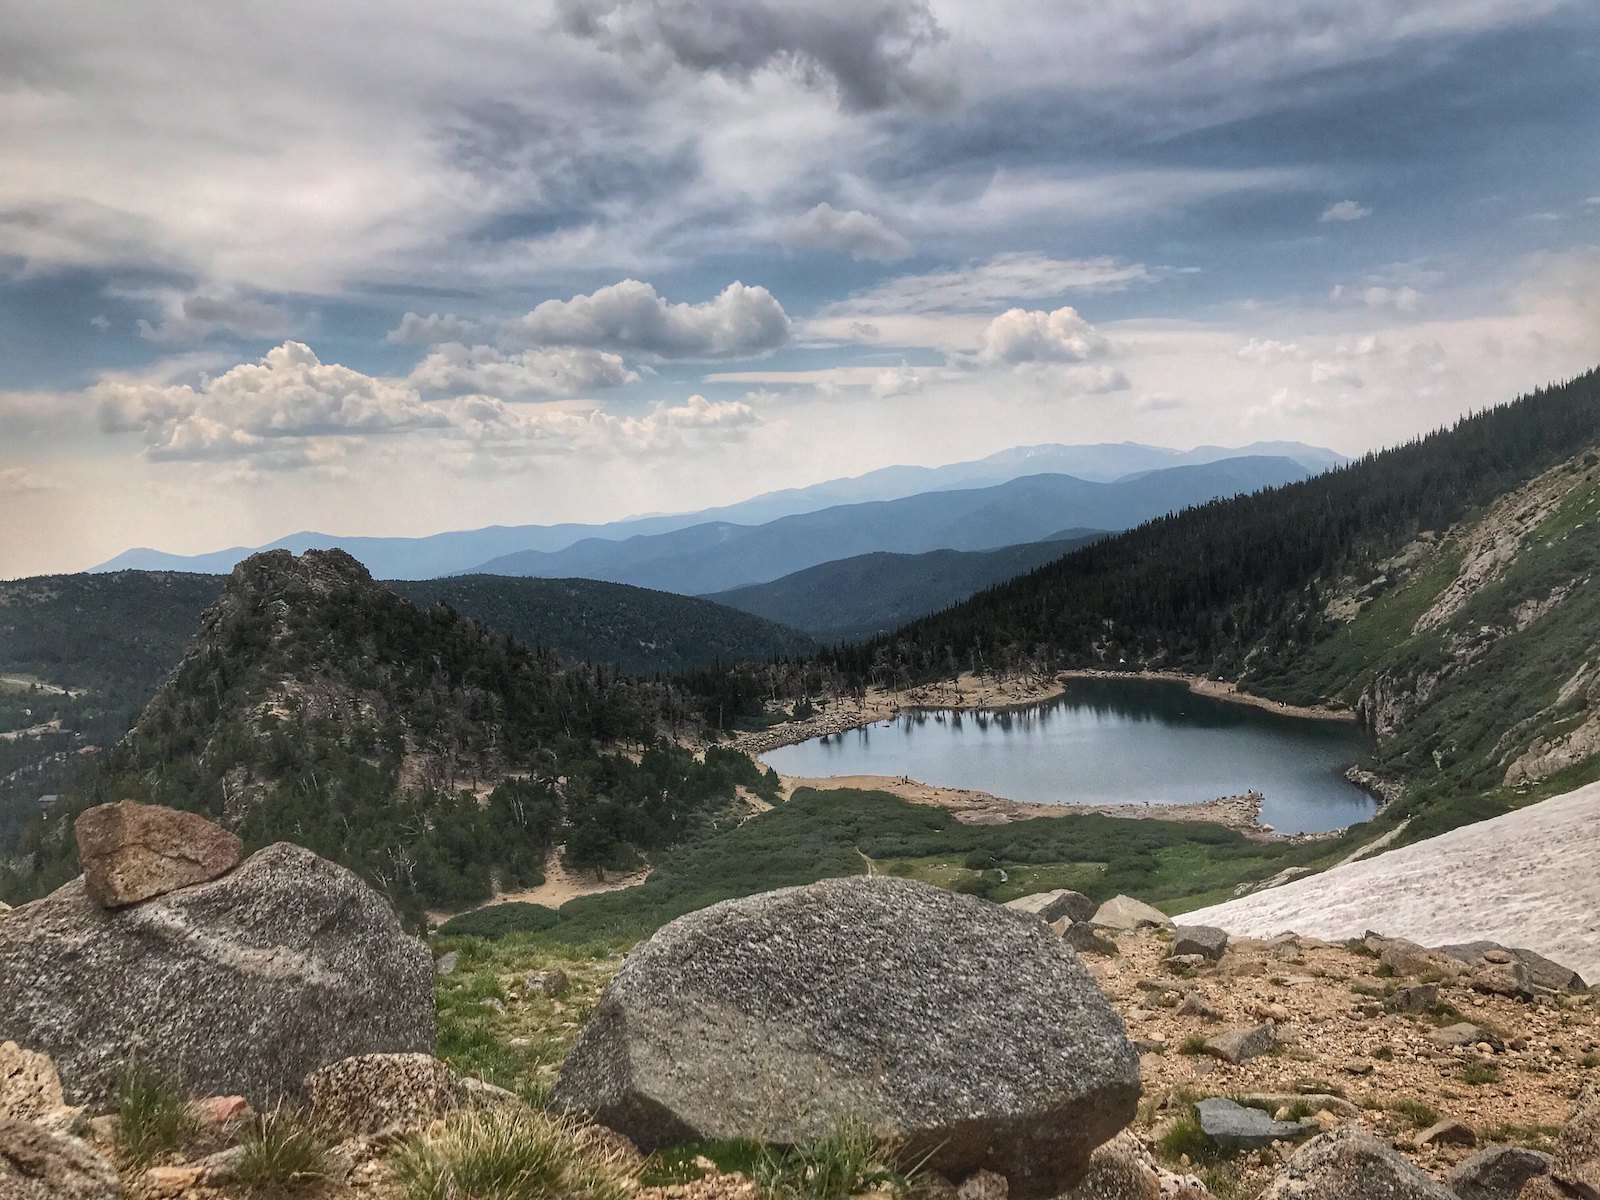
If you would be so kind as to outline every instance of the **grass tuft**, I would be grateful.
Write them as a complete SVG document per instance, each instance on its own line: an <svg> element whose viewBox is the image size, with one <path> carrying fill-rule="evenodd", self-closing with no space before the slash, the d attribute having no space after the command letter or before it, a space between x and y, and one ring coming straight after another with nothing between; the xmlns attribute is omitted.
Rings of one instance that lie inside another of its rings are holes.
<svg viewBox="0 0 1600 1200"><path fill-rule="evenodd" d="M136 1062L126 1068L115 1095L115 1102L118 1118L116 1145L119 1155L134 1165L145 1165L160 1155L178 1149L196 1131L196 1123L183 1094L162 1076Z"/></svg>
<svg viewBox="0 0 1600 1200"><path fill-rule="evenodd" d="M238 1170L239 1181L253 1193L272 1195L292 1192L319 1182L328 1175L328 1140L324 1132L309 1122L296 1110L280 1107L252 1118L241 1144L245 1153Z"/></svg>
<svg viewBox="0 0 1600 1200"><path fill-rule="evenodd" d="M404 1145L393 1162L402 1200L575 1200L626 1200L625 1174L617 1161L583 1145L575 1122L543 1113L492 1109L461 1114L449 1120L441 1134L413 1138Z"/></svg>
<svg viewBox="0 0 1600 1200"><path fill-rule="evenodd" d="M896 1163L893 1147L878 1136L862 1121L847 1121L828 1137L779 1152L769 1151L755 1164L753 1178L764 1200L843 1200L869 1192L887 1191L894 1195L904 1195L914 1190L917 1166L903 1171Z"/></svg>
<svg viewBox="0 0 1600 1200"><path fill-rule="evenodd" d="M1461 1077L1464 1083L1476 1086L1481 1085L1500 1083L1503 1075L1499 1068L1493 1064L1481 1060L1467 1064L1464 1068Z"/></svg>

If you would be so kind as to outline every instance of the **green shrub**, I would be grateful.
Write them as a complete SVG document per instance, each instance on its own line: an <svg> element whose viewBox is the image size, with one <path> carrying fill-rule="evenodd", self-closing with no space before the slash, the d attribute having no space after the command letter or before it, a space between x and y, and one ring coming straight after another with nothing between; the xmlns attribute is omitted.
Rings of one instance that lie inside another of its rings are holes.
<svg viewBox="0 0 1600 1200"><path fill-rule="evenodd" d="M1399 1099L1386 1102L1383 1106L1385 1110L1405 1118L1413 1126L1422 1130L1437 1123L1440 1117L1435 1110L1422 1102L1408 1099Z"/></svg>
<svg viewBox="0 0 1600 1200"><path fill-rule="evenodd" d="M828 1137L779 1152L769 1152L755 1165L754 1178L764 1200L839 1200L887 1189L891 1194L904 1194L912 1190L915 1170L903 1172L896 1165L892 1147L860 1121L847 1121Z"/></svg>
<svg viewBox="0 0 1600 1200"><path fill-rule="evenodd" d="M1477 1061L1467 1065L1463 1070L1461 1077L1463 1082L1472 1085L1481 1085L1492 1084L1501 1082L1502 1076L1500 1069L1492 1063Z"/></svg>
<svg viewBox="0 0 1600 1200"><path fill-rule="evenodd" d="M557 923L560 915L553 909L529 902L507 902L488 906L457 915L444 922L437 931L440 936L475 936L489 938L497 938L513 933L538 932L549 929Z"/></svg>
<svg viewBox="0 0 1600 1200"><path fill-rule="evenodd" d="M1183 1039L1178 1048L1178 1053L1185 1055L1198 1055L1206 1052L1207 1038L1201 1034L1190 1034Z"/></svg>
<svg viewBox="0 0 1600 1200"><path fill-rule="evenodd" d="M1217 1155L1216 1149L1202 1129L1196 1116L1192 1111L1179 1119L1162 1134L1156 1145L1158 1155L1168 1163L1180 1164L1186 1157L1189 1163L1198 1164L1215 1159Z"/></svg>

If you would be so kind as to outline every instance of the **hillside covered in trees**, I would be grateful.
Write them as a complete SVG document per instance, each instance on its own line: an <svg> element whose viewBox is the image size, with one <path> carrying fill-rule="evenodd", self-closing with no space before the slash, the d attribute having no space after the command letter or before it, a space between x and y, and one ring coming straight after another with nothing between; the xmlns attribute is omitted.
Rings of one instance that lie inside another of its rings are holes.
<svg viewBox="0 0 1600 1200"><path fill-rule="evenodd" d="M88 805L127 797L200 811L237 829L251 847L286 838L353 867L383 888L406 912L487 898L493 887L537 883L547 849L564 841L575 866L621 865L680 838L734 800L736 784L770 793L773 781L741 754L716 749L700 762L669 739L701 729L695 697L673 682L629 678L610 668L565 662L547 650L531 650L440 605L422 610L374 581L342 551L310 552L298 559L280 550L241 563L202 620L188 651L125 738L90 765L61 809L29 830L23 871L12 871L10 890L37 891L71 874L70 816Z"/></svg>

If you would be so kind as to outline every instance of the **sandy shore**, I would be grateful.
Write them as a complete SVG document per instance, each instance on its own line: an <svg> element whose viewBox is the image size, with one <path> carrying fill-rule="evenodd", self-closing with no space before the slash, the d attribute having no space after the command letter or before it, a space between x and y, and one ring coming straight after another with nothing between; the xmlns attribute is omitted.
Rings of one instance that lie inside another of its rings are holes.
<svg viewBox="0 0 1600 1200"><path fill-rule="evenodd" d="M1001 824L1041 817L1060 817L1083 814L1096 814L1128 819L1150 819L1221 824L1265 841L1281 837L1259 822L1262 797L1254 793L1180 805L1132 804L1082 805L1072 804L1041 804L1016 801L975 790L943 787L905 778L869 775L810 778L781 776L786 801L797 789L836 790L851 789L881 791L913 803L944 808L963 823L978 825Z"/></svg>

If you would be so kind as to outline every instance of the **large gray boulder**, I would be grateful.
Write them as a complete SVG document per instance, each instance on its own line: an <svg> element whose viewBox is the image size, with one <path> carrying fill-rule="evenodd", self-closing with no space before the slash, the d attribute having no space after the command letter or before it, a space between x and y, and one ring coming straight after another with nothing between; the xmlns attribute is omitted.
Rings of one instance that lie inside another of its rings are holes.
<svg viewBox="0 0 1600 1200"><path fill-rule="evenodd" d="M1096 911L1091 919L1092 925L1120 932L1124 932L1142 928L1174 928L1174 922L1164 913L1150 905L1126 895L1119 895L1103 903Z"/></svg>
<svg viewBox="0 0 1600 1200"><path fill-rule="evenodd" d="M1510 948L1491 941L1477 941L1469 943L1448 945L1437 948L1444 954L1470 966L1478 966L1488 961L1487 955L1508 955L1525 969L1532 986L1556 992L1582 994L1588 989L1585 981L1576 971L1526 948Z"/></svg>
<svg viewBox="0 0 1600 1200"><path fill-rule="evenodd" d="M1530 1179L1548 1174L1551 1163L1550 1155L1516 1146L1499 1145L1489 1147L1469 1157L1454 1168L1445 1181L1448 1188L1461 1200L1516 1200Z"/></svg>
<svg viewBox="0 0 1600 1200"><path fill-rule="evenodd" d="M1012 1197L1056 1195L1083 1175L1093 1150L1133 1118L1140 1090L1137 1056L1118 1017L1074 953L1039 920L920 883L885 877L853 877L724 902L674 921L632 952L606 991L564 1067L552 1101L560 1109L589 1114L647 1150L694 1141L753 1137L779 1146L810 1142L853 1120L901 1140L905 1156L955 1180L985 1168L1008 1178Z"/></svg>
<svg viewBox="0 0 1600 1200"><path fill-rule="evenodd" d="M297 1093L310 1071L359 1053L433 1051L436 1040L432 960L422 943L404 934L388 902L347 870L293 845L278 844L258 852L228 876L110 911L91 900L81 878L10 914L0 925L0 1036L53 1056L69 1103L102 1104L132 1058L195 1095L242 1094L259 1108Z"/></svg>
<svg viewBox="0 0 1600 1200"><path fill-rule="evenodd" d="M1352 1124L1312 1140L1294 1154L1261 1196L1261 1200L1457 1200L1454 1195L1386 1144Z"/></svg>

